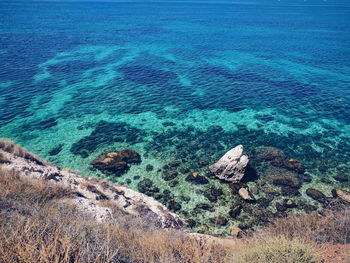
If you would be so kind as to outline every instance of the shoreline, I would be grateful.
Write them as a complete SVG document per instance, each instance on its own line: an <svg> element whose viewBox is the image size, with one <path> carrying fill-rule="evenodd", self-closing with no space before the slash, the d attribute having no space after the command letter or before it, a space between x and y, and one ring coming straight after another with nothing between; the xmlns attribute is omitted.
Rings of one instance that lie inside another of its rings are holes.
<svg viewBox="0 0 350 263"><path fill-rule="evenodd" d="M195 221L192 217L180 210L179 217L175 214L178 210L177 205L173 198L166 193L152 190L153 184L145 185L140 188L140 183L138 186L140 193L135 192L120 185L113 186L121 189L106 193L103 192L108 190L107 184L111 186L107 181L95 178L83 177L69 170L60 168L43 161L43 164L47 166L41 172L30 175L36 178L40 178L53 182L57 182L61 180L61 176L53 177L49 174L64 174L63 178L67 178L64 185L78 190L83 196L87 195L91 197L95 202L99 200L112 199L111 195L114 191L121 192L130 192L132 197L138 200L145 199L149 206L153 207L151 210L160 217L158 225L168 227L167 224L176 228L183 226L192 231L204 234L212 234L222 236L226 236L235 229L239 229L247 233L261 228L268 225L276 218L283 218L289 215L307 214L311 213L322 214L324 210L319 210L316 206L309 204L301 203L297 197L287 197L291 194L294 195L299 189L293 187L301 187L302 182L305 175L301 173L296 173L295 170L304 169L302 164L293 159L286 157L283 152L275 148L259 147L255 154L260 155L261 158L270 162L276 162L284 159L290 162L269 167L269 173L275 172L274 176L270 179L275 184L274 188L265 186L264 196L259 195L255 189L256 185L251 183L258 179L251 178L251 167L249 167L242 182L229 184L216 179L216 184L214 185L204 176L197 174L187 175L187 183L195 186L203 184L202 180L207 180L204 184L210 190L203 194L213 203L219 201L222 196L228 195L215 186L226 185L230 190L228 197L233 196L235 200L228 211L218 213L214 211L215 215L204 219L221 229L227 229L223 232L217 233L211 230L207 231L200 230L199 232L194 226L199 223ZM318 203L324 209L336 209L337 199L333 197L325 195L316 189L310 188L306 190L306 194L314 203ZM36 168L26 168L26 164L32 167L33 163L29 165L24 159L20 160L16 156L12 156L0 149L0 153L13 163L4 164L2 165L27 173L40 170L40 165ZM253 196L253 200L245 200L238 190L242 188L248 190L249 194ZM204 209L204 211L212 209L209 203L199 203L194 212L198 212L198 209ZM282 168L284 173L288 172L289 178L280 177L282 175L274 170ZM280 186L282 191L286 191L287 195L281 197L275 196ZM273 205L276 210L275 214L271 214L271 201L275 198ZM69 177L76 177L87 181L78 183ZM87 184L97 185L92 188L92 192L86 189ZM166 206L170 204L169 208L174 212L163 212L168 211ZM129 197L123 197L125 200L118 205L124 204ZM11 142L7 142L14 147L21 148ZM281 166L290 165L289 169L278 167ZM250 218L245 216L250 213L255 215ZM237 219L247 219L244 221L237 221ZM102 214L110 213L102 210ZM254 163L255 157L250 161ZM103 184L107 189L103 190ZM183 203L179 202L180 208ZM141 182L145 181L146 176ZM171 220L167 223L163 223L169 220ZM239 222L233 224L230 222ZM163 207L158 209L155 207ZM165 219L168 217L173 219ZM82 184L84 188L80 187Z"/></svg>

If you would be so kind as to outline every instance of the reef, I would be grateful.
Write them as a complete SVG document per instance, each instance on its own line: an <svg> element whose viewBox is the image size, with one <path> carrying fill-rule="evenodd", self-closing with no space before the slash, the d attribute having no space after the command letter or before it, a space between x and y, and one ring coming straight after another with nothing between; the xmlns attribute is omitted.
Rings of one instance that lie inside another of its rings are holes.
<svg viewBox="0 0 350 263"><path fill-rule="evenodd" d="M126 142L130 144L140 142L144 133L136 128L132 127L127 124L123 122L114 122L100 121L90 135L85 137L73 144L70 150L73 154L77 154L84 158L88 157L91 153L95 151L98 147L102 145L106 145L117 142ZM89 127L82 126L81 129L85 129Z"/></svg>

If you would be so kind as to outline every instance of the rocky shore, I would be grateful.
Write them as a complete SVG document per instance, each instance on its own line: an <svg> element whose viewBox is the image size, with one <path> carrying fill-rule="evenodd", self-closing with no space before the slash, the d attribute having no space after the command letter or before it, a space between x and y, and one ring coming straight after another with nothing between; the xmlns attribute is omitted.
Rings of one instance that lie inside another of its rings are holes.
<svg viewBox="0 0 350 263"><path fill-rule="evenodd" d="M301 161L286 156L282 150L272 147L257 147L246 154L242 145L238 145L226 153L215 163L208 167L208 173L203 175L195 172L188 172L185 181L196 186L203 186L205 190L201 192L209 202L198 203L193 210L193 214L213 211L213 205L229 195L220 187L228 185L231 205L228 211L220 212L207 219L208 224L224 228L233 236L239 237L260 226L267 225L276 218L285 217L292 214L316 212L321 215L325 209L335 210L344 206L350 206L350 192L343 188L333 188L331 197L318 189L310 188L303 188L303 184L308 183L312 180L305 172L305 167ZM192 214L182 210L182 205L191 199L182 198L183 203L179 202L169 190L161 191L146 175L138 184L139 193L121 185L113 185L105 180L85 177L69 170L60 168L42 160L9 141L0 141L0 162L3 167L17 171L28 177L47 181L60 186L72 189L75 194L69 201L85 212L89 213L95 219L101 221L115 219L110 207L103 205L107 202L118 209L120 213L138 217L148 224L163 228L181 229L185 227L189 228L196 232L207 233L195 230L198 223ZM122 149L118 151L103 153L91 162L92 167L110 175L118 175L127 171L131 165L141 163L141 156L135 151L128 149ZM177 164L169 165L166 172L169 185L177 176ZM348 177L344 176L335 179L345 185ZM214 177L220 184L210 184ZM146 169L152 170L152 166Z"/></svg>
<svg viewBox="0 0 350 263"><path fill-rule="evenodd" d="M162 204L150 197L120 185L113 185L103 180L82 176L72 171L58 167L44 161L32 154L22 150L16 145L7 141L0 141L0 163L2 167L15 170L28 177L47 181L56 185L69 188L73 190L75 194L71 199L66 201L74 203L77 207L97 220L102 221L113 219L113 214L110 208L103 206L101 202L109 201L114 206L118 208L120 213L131 215L136 217L140 217L147 223L163 228L179 228L184 224L178 215L170 211Z"/></svg>

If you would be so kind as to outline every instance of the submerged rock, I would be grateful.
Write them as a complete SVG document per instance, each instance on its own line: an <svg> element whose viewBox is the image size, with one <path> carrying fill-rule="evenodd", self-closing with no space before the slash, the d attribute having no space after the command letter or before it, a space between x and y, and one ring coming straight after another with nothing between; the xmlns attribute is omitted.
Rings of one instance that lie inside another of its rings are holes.
<svg viewBox="0 0 350 263"><path fill-rule="evenodd" d="M221 188L217 188L213 186L209 186L208 188L203 191L203 195L210 201L212 202L216 202L220 196L222 196L224 194Z"/></svg>
<svg viewBox="0 0 350 263"><path fill-rule="evenodd" d="M350 192L344 190L338 189L333 189L332 192L333 196L336 197L337 197L344 201L348 203L350 203Z"/></svg>
<svg viewBox="0 0 350 263"><path fill-rule="evenodd" d="M240 188L238 192L239 195L243 200L248 201L255 201L255 199L253 195L252 195L248 189L249 188Z"/></svg>
<svg viewBox="0 0 350 263"><path fill-rule="evenodd" d="M317 210L317 207L313 205L309 204L305 204L301 206L303 207L302 208L306 213L310 213Z"/></svg>
<svg viewBox="0 0 350 263"><path fill-rule="evenodd" d="M261 189L265 194L270 195L276 195L280 194L277 192L279 191L274 188L269 186L264 186L266 187L262 187Z"/></svg>
<svg viewBox="0 0 350 263"><path fill-rule="evenodd" d="M161 190L158 187L154 186L153 182L150 179L146 178L138 183L137 187L140 192L145 194L151 196L155 193L159 192Z"/></svg>
<svg viewBox="0 0 350 263"><path fill-rule="evenodd" d="M264 209L250 204L243 204L243 211L250 215L255 222L255 223L259 224L265 222L267 222L269 217L270 217L270 212L268 209Z"/></svg>
<svg viewBox="0 0 350 263"><path fill-rule="evenodd" d="M212 206L210 204L206 203L200 203L196 205L194 209L194 210L198 211L199 210L204 210L208 211L212 210Z"/></svg>
<svg viewBox="0 0 350 263"><path fill-rule="evenodd" d="M229 151L222 157L221 157L219 161L209 167L209 170L217 177L222 180L233 182L238 182L242 179L244 175L245 169L249 161L248 156L243 154L243 145L239 145Z"/></svg>
<svg viewBox="0 0 350 263"><path fill-rule="evenodd" d="M81 139L73 144L70 150L73 154L81 155L84 159L93 152L102 146L107 145L113 144L116 142L125 142L129 144L127 145L132 145L143 140L145 132L131 126L124 122L108 122L103 120L94 125L95 129L91 134Z"/></svg>
<svg viewBox="0 0 350 263"><path fill-rule="evenodd" d="M267 195L269 196L263 197L257 200L258 205L263 208L267 208L270 204L273 199L273 196L271 195Z"/></svg>
<svg viewBox="0 0 350 263"><path fill-rule="evenodd" d="M163 176L162 176L165 181L169 181L175 179L178 175L179 174L175 171L166 170L165 172L164 170Z"/></svg>
<svg viewBox="0 0 350 263"><path fill-rule="evenodd" d="M190 218L191 219L187 219L186 222L187 226L190 228L192 228L196 226L196 221L195 220Z"/></svg>
<svg viewBox="0 0 350 263"><path fill-rule="evenodd" d="M153 165L149 164L147 164L145 169L147 170L145 171L153 171L154 168Z"/></svg>
<svg viewBox="0 0 350 263"><path fill-rule="evenodd" d="M308 188L306 191L306 193L308 196L321 203L325 203L327 202L327 198L325 194L324 194L320 191L312 188Z"/></svg>
<svg viewBox="0 0 350 263"><path fill-rule="evenodd" d="M326 178L322 178L321 177L320 182L327 184L332 184L333 183L330 179Z"/></svg>
<svg viewBox="0 0 350 263"><path fill-rule="evenodd" d="M174 211L182 210L181 209L181 204L179 203L174 200L170 200L168 203L168 206L167 206L169 210Z"/></svg>
<svg viewBox="0 0 350 263"><path fill-rule="evenodd" d="M171 168L176 168L180 166L181 164L181 162L179 161L174 161L172 162L171 162L167 165Z"/></svg>
<svg viewBox="0 0 350 263"><path fill-rule="evenodd" d="M345 182L349 181L349 179L346 175L341 174L333 176L334 179L340 182Z"/></svg>
<svg viewBox="0 0 350 263"><path fill-rule="evenodd" d="M285 212L287 209L285 206L277 202L276 205L276 210L279 212Z"/></svg>
<svg viewBox="0 0 350 263"><path fill-rule="evenodd" d="M258 161L269 161L274 164L279 165L281 165L286 157L283 151L279 149L274 147L261 146L255 148L252 153L253 154L253 158L257 160Z"/></svg>
<svg viewBox="0 0 350 263"><path fill-rule="evenodd" d="M217 225L224 226L228 224L228 220L224 217L219 215L220 216L216 216L210 219L212 222L213 223Z"/></svg>
<svg viewBox="0 0 350 263"><path fill-rule="evenodd" d="M126 181L126 184L131 184L132 180L131 182L131 179L127 178L129 179L126 179L125 183Z"/></svg>
<svg viewBox="0 0 350 263"><path fill-rule="evenodd" d="M288 186L281 186L281 195L291 197L295 196L299 196L300 194L300 193L297 188L295 188Z"/></svg>
<svg viewBox="0 0 350 263"><path fill-rule="evenodd" d="M291 158L287 159L283 162L283 163L286 168L299 173L303 173L305 169L303 163L301 161Z"/></svg>
<svg viewBox="0 0 350 263"><path fill-rule="evenodd" d="M235 217L239 216L240 213L242 209L242 205L240 204L236 204L232 205L230 209L229 214L231 218L237 218Z"/></svg>
<svg viewBox="0 0 350 263"><path fill-rule="evenodd" d="M295 208L297 206L295 202L293 200L289 199L285 199L283 202L283 205L287 208Z"/></svg>
<svg viewBox="0 0 350 263"><path fill-rule="evenodd" d="M135 151L128 149L122 149L121 151L117 152L110 152L104 153L99 156L94 160L91 163L93 167L105 173L117 175L120 175L125 172L129 169L129 164L138 163L142 162L141 161L141 156Z"/></svg>
<svg viewBox="0 0 350 263"><path fill-rule="evenodd" d="M192 173L186 177L185 180L189 182L191 182L197 184L208 184L209 182L207 178L198 174L199 173Z"/></svg>
<svg viewBox="0 0 350 263"><path fill-rule="evenodd" d="M173 181L169 181L169 183L168 183L170 187L176 187L174 186L178 185L179 181L177 180L171 180Z"/></svg>
<svg viewBox="0 0 350 263"><path fill-rule="evenodd" d="M289 170L283 168L277 167L271 166L273 167L269 167L266 171L268 181L269 179L274 185L286 186L297 189L301 187L303 180L303 176L299 174Z"/></svg>
<svg viewBox="0 0 350 263"><path fill-rule="evenodd" d="M289 215L285 212L279 212L279 211L273 214L273 215L278 218L284 218L288 216Z"/></svg>
<svg viewBox="0 0 350 263"><path fill-rule="evenodd" d="M248 187L246 183L240 182L236 183L229 183L229 186L232 191L233 194L238 194L239 189L243 188Z"/></svg>

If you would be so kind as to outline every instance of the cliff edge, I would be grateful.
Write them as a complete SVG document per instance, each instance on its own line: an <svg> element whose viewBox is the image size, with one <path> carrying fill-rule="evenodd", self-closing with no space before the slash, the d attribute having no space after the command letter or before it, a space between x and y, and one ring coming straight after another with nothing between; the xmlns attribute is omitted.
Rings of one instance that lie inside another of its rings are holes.
<svg viewBox="0 0 350 263"><path fill-rule="evenodd" d="M6 140L0 140L0 164L3 168L16 171L25 176L31 178L43 180L65 188L71 189L74 195L65 201L72 202L77 207L93 218L99 221L103 221L113 219L118 220L114 215L111 208L105 206L107 201L110 207L116 208L121 214L139 217L147 224L153 225L160 228L181 228L183 222L178 215L171 212L163 205L154 199L141 193L132 190L120 185L114 185L104 180L82 176L72 171L55 166L39 158L10 141Z"/></svg>

